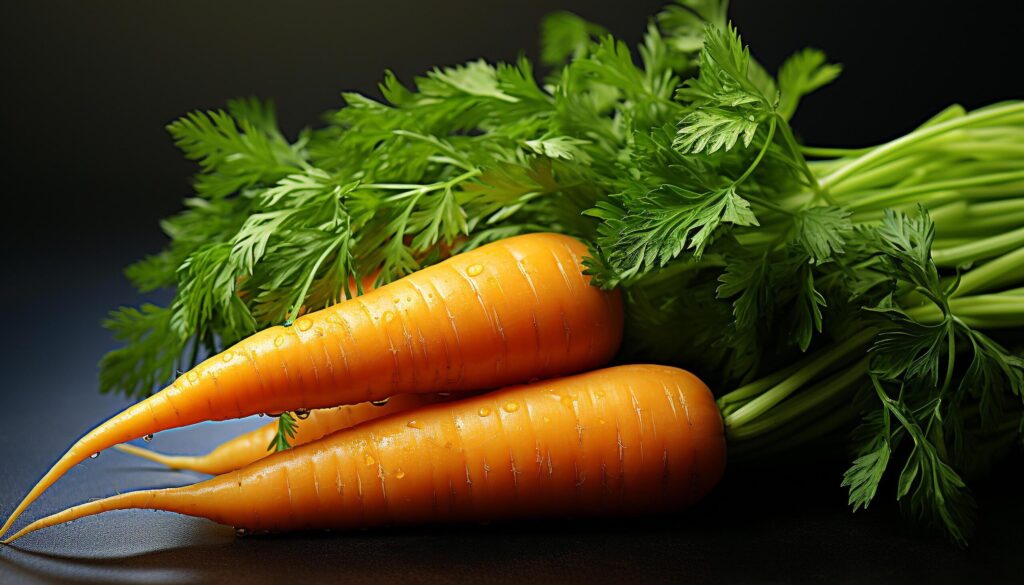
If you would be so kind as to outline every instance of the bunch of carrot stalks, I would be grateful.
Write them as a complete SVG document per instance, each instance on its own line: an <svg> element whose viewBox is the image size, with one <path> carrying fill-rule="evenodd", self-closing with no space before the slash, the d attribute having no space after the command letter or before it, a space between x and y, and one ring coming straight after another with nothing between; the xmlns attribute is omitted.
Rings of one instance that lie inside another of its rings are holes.
<svg viewBox="0 0 1024 585"><path fill-rule="evenodd" d="M653 365L627 365L602 369L615 355L622 338L623 312L619 293L592 287L583 270L584 245L565 235L533 234L503 240L456 256L356 298L299 318L288 327L271 327L204 361L166 388L103 423L75 443L29 492L0 530L2 536L28 506L73 466L95 453L114 446L169 466L215 474L211 479L186 487L126 493L89 502L32 522L8 538L5 543L42 528L115 509L156 509L203 517L250 532L362 527L421 522L482 521L513 517L608 515L680 509L697 500L714 486L725 469L725 441L721 416L709 389L693 375L679 369ZM122 443L168 429L206 421L285 411L312 411L300 424L291 449L269 454L266 446L276 427L275 423L235 439L200 457L165 456Z"/></svg>

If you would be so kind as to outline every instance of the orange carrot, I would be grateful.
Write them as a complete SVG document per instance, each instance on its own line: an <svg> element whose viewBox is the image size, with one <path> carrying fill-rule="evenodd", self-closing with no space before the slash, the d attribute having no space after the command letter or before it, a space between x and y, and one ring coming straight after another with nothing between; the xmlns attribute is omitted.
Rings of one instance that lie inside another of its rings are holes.
<svg viewBox="0 0 1024 585"><path fill-rule="evenodd" d="M274 421L227 441L205 455L195 456L167 455L130 444L114 446L118 450L153 461L174 469L185 469L213 475L217 475L240 468L271 454L268 447L278 430L278 421ZM294 446L311 442L334 432L391 414L409 410L446 399L436 394L402 394L389 399L383 404L365 403L313 410L306 419L299 422L296 434L289 443Z"/></svg>
<svg viewBox="0 0 1024 585"><path fill-rule="evenodd" d="M170 468L195 471L212 475L217 475L240 468L270 454L268 446L278 431L279 424L275 421L223 443L207 454L197 456L167 455L127 443L114 446L120 451L162 464ZM435 394L402 394L380 403L363 403L310 411L308 419L301 423L290 443L294 445L304 444L336 431L373 419L433 402L442 398ZM374 290L377 271L361 279L363 293ZM359 288L354 277L348 279L348 290L342 290L343 295L359 296ZM304 305L299 312L300 317L307 312Z"/></svg>
<svg viewBox="0 0 1024 585"><path fill-rule="evenodd" d="M342 529L423 522L478 521L527 517L598 515L673 511L686 507L711 490L723 473L726 453L722 419L709 389L690 372L663 366L635 365L618 367L515 387L453 402L437 404L375 420L258 461L246 467L191 486L134 492L84 504L34 522L14 535L11 541L35 530L110 510L136 508L165 510L202 517L250 531L280 531L329 528Z"/></svg>
<svg viewBox="0 0 1024 585"><path fill-rule="evenodd" d="M167 388L129 408L85 435L39 480L0 529L1 536L26 507L75 464L108 447L150 434L207 420L221 420L259 413L319 408L374 400L397 394L474 390L590 369L609 361L621 341L623 317L620 295L590 286L582 267L586 246L570 237L553 234L530 234L495 242L451 258L364 295L298 318L291 327L269 327L195 367Z"/></svg>

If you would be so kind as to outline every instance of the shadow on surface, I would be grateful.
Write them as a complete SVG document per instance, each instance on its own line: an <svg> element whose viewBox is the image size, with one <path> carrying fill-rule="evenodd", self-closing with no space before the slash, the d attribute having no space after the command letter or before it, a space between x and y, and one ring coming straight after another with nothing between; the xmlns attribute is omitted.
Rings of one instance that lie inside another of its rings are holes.
<svg viewBox="0 0 1024 585"><path fill-rule="evenodd" d="M1011 572L1014 557L1004 544L1022 515L1018 505L1013 515L989 517L983 543L968 551L957 550L940 540L906 527L891 504L851 516L843 507L844 494L833 483L798 476L783 468L734 472L706 502L686 514L634 519L508 522L495 524L389 528L353 533L307 533L236 538L231 528L172 514L132 511L116 512L51 529L45 538L23 540L22 548L0 548L0 569L26 582L113 583L272 582L300 578L305 582L342 580L347 583L522 582L747 582L962 582L982 574L993 577ZM999 493L991 505L1005 504ZM814 477L830 477L819 468Z"/></svg>

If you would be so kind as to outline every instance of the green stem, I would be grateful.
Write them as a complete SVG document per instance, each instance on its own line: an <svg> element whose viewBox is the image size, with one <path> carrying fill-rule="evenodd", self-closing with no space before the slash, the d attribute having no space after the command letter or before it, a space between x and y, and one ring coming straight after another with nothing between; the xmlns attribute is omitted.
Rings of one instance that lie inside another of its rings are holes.
<svg viewBox="0 0 1024 585"><path fill-rule="evenodd" d="M920 172L927 163L934 162L935 158L926 154L918 154L907 156L881 164L873 168L864 170L855 176L851 177L840 186L834 188L832 192L837 196L846 195L873 188L881 188L892 185L895 178L906 180L913 177L915 173L925 174Z"/></svg>
<svg viewBox="0 0 1024 585"><path fill-rule="evenodd" d="M798 148L804 156L818 158L850 158L860 156L871 151L875 147L853 148L829 147L814 147L805 145Z"/></svg>
<svg viewBox="0 0 1024 585"><path fill-rule="evenodd" d="M452 187L461 182L477 176L481 174L482 170L478 168L472 168L450 179L427 184L383 183L368 183L363 185L363 188L372 189L404 191L404 192L390 198L392 200Z"/></svg>
<svg viewBox="0 0 1024 585"><path fill-rule="evenodd" d="M1012 231L975 241L971 243L942 250L933 250L932 258L936 265L942 267L953 267L965 263L993 257L1024 246L1024 226Z"/></svg>
<svg viewBox="0 0 1024 585"><path fill-rule="evenodd" d="M952 382L956 360L956 335L951 334L947 336L947 353L946 370L942 387L939 395L944 396L946 395Z"/></svg>
<svg viewBox="0 0 1024 585"><path fill-rule="evenodd" d="M791 365L747 384L724 395L718 399L717 404L725 415L730 414L743 403L759 395L768 389L778 384L809 363L814 356L810 355Z"/></svg>
<svg viewBox="0 0 1024 585"><path fill-rule="evenodd" d="M929 215L938 232L941 226L946 223L953 224L958 224L962 222L968 214L968 203L963 200L958 200L929 210Z"/></svg>
<svg viewBox="0 0 1024 585"><path fill-rule="evenodd" d="M749 423L763 414L793 393L809 381L828 369L847 360L850 356L859 351L872 339L876 332L874 328L869 328L826 350L819 353L804 367L790 375L777 385L753 399L725 418L725 426L731 430Z"/></svg>
<svg viewBox="0 0 1024 585"><path fill-rule="evenodd" d="M987 291L996 288L1019 282L1024 281L1024 246L1007 254L1001 256L963 273L959 285L952 295L956 297L970 293Z"/></svg>
<svg viewBox="0 0 1024 585"><path fill-rule="evenodd" d="M845 204L848 209L855 210L880 204L884 207L901 202L902 199L911 198L927 193L957 190L973 187L1002 184L1024 180L1024 171L1014 171L1016 172L997 173L980 176L931 182L902 188L885 189L870 195L861 195L856 199Z"/></svg>
<svg viewBox="0 0 1024 585"><path fill-rule="evenodd" d="M1024 296L989 294L950 299L950 310L958 318L971 327L985 329L1002 329L1024 326ZM914 320L924 324L936 324L944 318L942 311L932 303L907 309L905 313Z"/></svg>
<svg viewBox="0 0 1024 585"><path fill-rule="evenodd" d="M988 201L996 200L1004 198L1013 198L1020 197L1024 190L1024 182L1011 183L981 187L964 189L961 192L964 197L971 200Z"/></svg>
<svg viewBox="0 0 1024 585"><path fill-rule="evenodd" d="M733 182L734 186L738 185L745 181L754 171L758 166L772 144L776 129L777 123L777 117L772 116L768 132L764 144L754 160L741 176Z"/></svg>
<svg viewBox="0 0 1024 585"><path fill-rule="evenodd" d="M806 179L808 184L818 197L822 197L831 204L835 203L830 194L822 190L815 176L808 166L794 137L788 123L780 117L775 116L780 118L779 129L779 133L782 137L785 145L792 155L794 159L798 160L800 164L800 170Z"/></svg>
<svg viewBox="0 0 1024 585"><path fill-rule="evenodd" d="M830 188L858 171L871 166L887 158L907 150L911 147L950 131L1024 113L1024 103L1009 103L1002 105L988 108L936 124L925 127L876 148L834 171L819 182L823 188Z"/></svg>
<svg viewBox="0 0 1024 585"><path fill-rule="evenodd" d="M1008 213L1013 213L1024 212L1024 198L1016 198L1012 199L983 202L979 202L970 204L967 210L969 217L976 217L1001 216Z"/></svg>
<svg viewBox="0 0 1024 585"><path fill-rule="evenodd" d="M948 221L936 222L936 231L944 236L972 236L976 238L981 235L985 235L1024 225L1024 211L1014 213L1009 213L987 217L973 217L969 215L958 222Z"/></svg>
<svg viewBox="0 0 1024 585"><path fill-rule="evenodd" d="M728 429L728 438L732 441L739 441L759 436L776 429L782 428L792 421L809 413L813 414L822 407L836 400L845 399L849 389L864 378L867 366L867 359L862 359L852 366L786 400L767 414L743 426Z"/></svg>
<svg viewBox="0 0 1024 585"><path fill-rule="evenodd" d="M1003 157L1015 157L1024 158L1024 144L1007 143L1003 144L980 141L959 140L959 141L935 145L934 150L940 152L954 154L962 154L974 157L983 156L987 154Z"/></svg>

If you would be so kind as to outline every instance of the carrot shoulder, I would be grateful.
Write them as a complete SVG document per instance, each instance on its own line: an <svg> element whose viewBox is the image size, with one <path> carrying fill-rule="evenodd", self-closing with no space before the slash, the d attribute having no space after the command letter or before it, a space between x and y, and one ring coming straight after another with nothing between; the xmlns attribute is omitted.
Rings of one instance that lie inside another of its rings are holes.
<svg viewBox="0 0 1024 585"><path fill-rule="evenodd" d="M256 413L319 408L374 400L397 394L473 390L585 370L604 364L613 356L621 340L623 317L620 295L590 286L581 264L587 248L570 237L553 234L529 234L495 242L453 257L362 296L298 318L291 327L269 327L198 365L166 388L108 420L78 440L25 497L0 530L3 535L17 516L73 465L106 448L159 431L204 421L243 417Z"/></svg>
<svg viewBox="0 0 1024 585"><path fill-rule="evenodd" d="M714 487L725 469L725 443L722 420L709 389L698 379L684 370L661 366L634 365L618 367L515 387L449 403L437 404L379 419L266 458L240 469L188 487L129 493L85 504L32 523L10 539L49 526L112 509L139 508L166 510L201 517L253 531L279 531L328 528L341 529L424 522L479 521L508 518L593 515L675 511L693 503Z"/></svg>
<svg viewBox="0 0 1024 585"><path fill-rule="evenodd" d="M164 454L130 444L116 445L118 450L159 463L171 468L190 470L213 475L217 475L238 469L271 454L267 447L279 429L276 420L222 443L210 452L203 455L193 456ZM389 415L444 400L441 396L434 394L402 394L389 399L384 404L361 403L311 411L308 418L299 422L297 432L290 442L294 446L305 444L337 431Z"/></svg>

